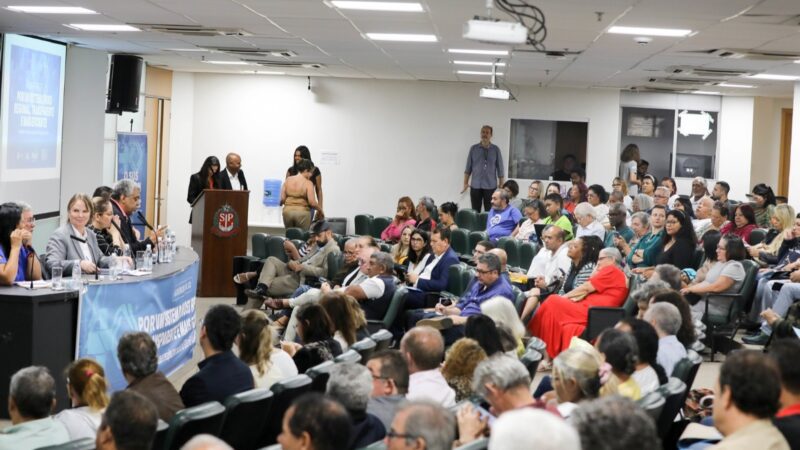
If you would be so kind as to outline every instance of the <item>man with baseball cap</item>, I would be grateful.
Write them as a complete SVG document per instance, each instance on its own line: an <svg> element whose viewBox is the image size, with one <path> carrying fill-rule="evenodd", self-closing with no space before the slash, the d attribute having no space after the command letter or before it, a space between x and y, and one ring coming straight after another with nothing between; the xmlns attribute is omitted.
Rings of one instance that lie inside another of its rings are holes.
<svg viewBox="0 0 800 450"><path fill-rule="evenodd" d="M300 285L304 283L307 277L325 277L328 272L328 254L340 252L337 242L333 238L329 222L322 220L312 224L310 230L311 236L316 240L317 248L298 260L293 260L286 263L275 257L267 258L258 280L257 288L244 290L249 299L245 309L260 308L265 300L269 297L289 297Z"/></svg>

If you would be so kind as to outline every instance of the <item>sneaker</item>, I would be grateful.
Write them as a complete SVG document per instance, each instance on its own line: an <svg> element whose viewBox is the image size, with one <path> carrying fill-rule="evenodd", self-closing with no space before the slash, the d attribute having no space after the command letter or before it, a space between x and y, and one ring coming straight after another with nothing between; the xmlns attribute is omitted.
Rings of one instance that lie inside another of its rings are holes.
<svg viewBox="0 0 800 450"><path fill-rule="evenodd" d="M452 318L444 316L445 317L437 317L433 318L423 319L417 322L416 326L428 326L440 330L448 329L453 327L453 322Z"/></svg>
<svg viewBox="0 0 800 450"><path fill-rule="evenodd" d="M263 284L259 284L256 288L252 289L245 289L244 292L245 295L250 298L254 298L264 300L267 298L267 286Z"/></svg>
<svg viewBox="0 0 800 450"><path fill-rule="evenodd" d="M753 336L744 336L742 339L743 342L749 345L766 345L770 338L768 334L762 332L757 335Z"/></svg>

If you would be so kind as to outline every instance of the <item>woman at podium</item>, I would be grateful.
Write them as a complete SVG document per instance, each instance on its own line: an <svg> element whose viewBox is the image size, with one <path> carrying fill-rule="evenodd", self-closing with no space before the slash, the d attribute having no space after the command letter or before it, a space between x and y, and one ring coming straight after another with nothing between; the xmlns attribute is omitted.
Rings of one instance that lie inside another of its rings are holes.
<svg viewBox="0 0 800 450"><path fill-rule="evenodd" d="M213 156L209 156L205 160L202 166L198 172L191 175L188 190L187 201L191 206L196 199L202 192L205 189L215 189L220 186L216 186L216 177L220 169L220 163L217 157Z"/></svg>
<svg viewBox="0 0 800 450"><path fill-rule="evenodd" d="M38 280L42 278L41 267L31 245L32 233L23 227L22 216L22 209L15 203L9 203L0 204L0 286L11 286L15 281Z"/></svg>

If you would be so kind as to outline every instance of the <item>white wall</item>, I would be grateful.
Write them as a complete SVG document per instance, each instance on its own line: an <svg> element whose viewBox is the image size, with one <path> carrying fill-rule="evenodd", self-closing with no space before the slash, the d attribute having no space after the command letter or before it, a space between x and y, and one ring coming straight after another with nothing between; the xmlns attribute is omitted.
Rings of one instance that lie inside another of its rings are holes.
<svg viewBox="0 0 800 450"><path fill-rule="evenodd" d="M67 50L65 86L61 168L61 217L63 222L66 217L67 200L74 194L80 192L91 194L95 188L104 182L104 171L105 159L103 147L103 136L105 116L106 81L108 66L108 58L105 52L69 46Z"/></svg>
<svg viewBox="0 0 800 450"><path fill-rule="evenodd" d="M180 245L190 245L191 227L188 222L189 208L185 200L187 194L189 174L198 170L200 166L194 167L192 155L193 148L194 94L194 77L191 73L173 72L171 126L170 134L167 191L167 221L171 229L175 232Z"/></svg>
<svg viewBox="0 0 800 450"><path fill-rule="evenodd" d="M313 80L314 90L308 93L305 78L242 75L176 74L173 84L172 161L190 156L191 170L181 173L170 171L176 191L184 194L190 173L198 169L206 156L215 155L221 158L230 150L240 153L251 190L250 222L270 222L280 218L276 211L271 216L261 204L261 186L264 178L283 178L291 163L294 148L301 144L308 145L322 172L326 215L348 218L352 230L352 217L357 213L392 214L398 197L431 195L437 203L460 200L462 207L469 204L468 195L459 196L467 149L479 140L479 130L482 124L494 125L494 142L500 146L507 161L511 118L588 121L588 152L589 182L607 184L616 174L619 125L619 92L612 90L521 89L517 94L518 102L502 102L480 99L477 84L360 80L327 78ZM182 98L174 92L190 88L194 79L194 114L190 142L176 142L176 136L186 136L188 123L177 116ZM170 224L176 223L172 218L188 218L189 208L185 202L170 202ZM338 163L329 163L320 158L323 152L338 154Z"/></svg>
<svg viewBox="0 0 800 450"><path fill-rule="evenodd" d="M787 108L792 109L792 99L756 97L754 105L753 132L753 143L752 147L757 156L752 159L751 180L753 184L764 182L777 192L779 170L782 109Z"/></svg>
<svg viewBox="0 0 800 450"><path fill-rule="evenodd" d="M753 135L754 97L722 97L722 100L719 129L720 134L718 172L719 179L727 181L732 186L729 194L730 198L743 200L752 187L750 179Z"/></svg>
<svg viewBox="0 0 800 450"><path fill-rule="evenodd" d="M788 194L789 198L789 203L793 205L797 211L800 206L800 81L795 83L794 87L793 106L793 110L798 112L793 114L792 123L792 131L789 182L789 190Z"/></svg>

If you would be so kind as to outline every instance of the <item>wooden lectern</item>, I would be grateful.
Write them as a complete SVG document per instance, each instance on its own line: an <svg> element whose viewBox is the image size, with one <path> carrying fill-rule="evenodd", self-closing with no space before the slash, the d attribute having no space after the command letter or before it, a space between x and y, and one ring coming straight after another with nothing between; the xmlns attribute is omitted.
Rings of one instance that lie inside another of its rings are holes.
<svg viewBox="0 0 800 450"><path fill-rule="evenodd" d="M197 293L199 297L232 297L237 294L232 279L231 265L234 257L246 254L248 233L248 209L249 191L233 190L219 190L207 189L200 194L192 205L192 247L198 253L200 262Z"/></svg>

